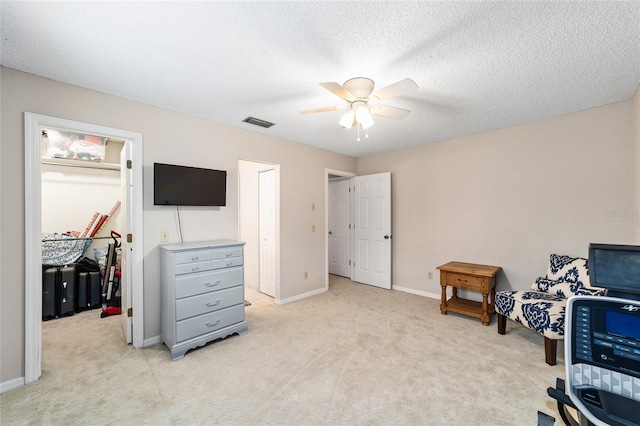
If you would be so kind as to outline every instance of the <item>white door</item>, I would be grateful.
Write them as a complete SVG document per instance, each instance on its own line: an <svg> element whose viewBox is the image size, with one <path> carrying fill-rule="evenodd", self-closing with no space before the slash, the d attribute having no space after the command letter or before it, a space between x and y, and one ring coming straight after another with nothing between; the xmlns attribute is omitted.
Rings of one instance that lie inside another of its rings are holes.
<svg viewBox="0 0 640 426"><path fill-rule="evenodd" d="M127 243L127 234L133 233L132 216L128 211L132 205L132 195L133 189L132 180L132 170L126 166L132 159L131 143L125 143L121 152L121 179L120 179L122 191L121 204L121 214L123 225L121 243L121 277L120 286L122 311L121 316L121 323L124 335L127 343L132 343L133 328L132 325L132 318L128 314L130 308L132 308L131 298L132 292L132 279L133 273L131 255L133 248L132 244Z"/></svg>
<svg viewBox="0 0 640 426"><path fill-rule="evenodd" d="M329 227L328 236L329 242L328 246L329 256L329 273L349 278L351 277L351 268L350 264L351 250L350 207L350 194L349 190L350 184L350 179L343 179L329 182Z"/></svg>
<svg viewBox="0 0 640 426"><path fill-rule="evenodd" d="M353 280L382 288L391 289L391 174L387 172L376 174L356 177L352 179L353 195L354 257Z"/></svg>
<svg viewBox="0 0 640 426"><path fill-rule="evenodd" d="M276 219L275 214L276 210L275 169L272 169L259 172L259 235L260 247L259 251L260 263L260 272L259 291L272 297L276 297L276 255L275 251L276 245Z"/></svg>

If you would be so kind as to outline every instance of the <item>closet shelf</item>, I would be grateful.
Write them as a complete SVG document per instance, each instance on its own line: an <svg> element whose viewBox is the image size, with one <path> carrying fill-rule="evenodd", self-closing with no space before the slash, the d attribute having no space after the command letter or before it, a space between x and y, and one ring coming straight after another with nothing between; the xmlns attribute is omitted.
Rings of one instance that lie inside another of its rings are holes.
<svg viewBox="0 0 640 426"><path fill-rule="evenodd" d="M71 159L57 158L44 158L44 156L41 160L42 165L47 165L60 166L102 170L120 171L121 167L120 164L114 163L101 163L89 161L75 160Z"/></svg>
<svg viewBox="0 0 640 426"><path fill-rule="evenodd" d="M59 241L69 241L88 240L94 240L107 239L111 239L115 237L109 236L102 236L100 237L80 237L58 238L43 238L41 242Z"/></svg>

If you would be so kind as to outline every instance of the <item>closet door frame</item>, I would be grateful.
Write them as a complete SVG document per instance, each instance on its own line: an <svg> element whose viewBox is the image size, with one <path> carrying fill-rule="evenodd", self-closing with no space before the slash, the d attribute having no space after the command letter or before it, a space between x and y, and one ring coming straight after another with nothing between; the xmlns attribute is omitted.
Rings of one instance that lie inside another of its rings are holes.
<svg viewBox="0 0 640 426"><path fill-rule="evenodd" d="M42 344L42 324L41 314L42 310L41 209L41 164L40 139L41 127L45 126L92 134L101 135L125 140L125 144L132 144L133 185L138 190L130 210L133 217L133 245L136 259L132 269L136 271L136 276L132 278L133 348L142 348L144 344L143 277L142 259L143 255L142 237L143 233L142 174L143 167L142 146L142 134L134 132L74 121L60 118L25 112L24 116L25 164L24 182L25 186L25 202L24 279L25 292L24 311L24 361L24 383L28 384L38 380L41 376Z"/></svg>

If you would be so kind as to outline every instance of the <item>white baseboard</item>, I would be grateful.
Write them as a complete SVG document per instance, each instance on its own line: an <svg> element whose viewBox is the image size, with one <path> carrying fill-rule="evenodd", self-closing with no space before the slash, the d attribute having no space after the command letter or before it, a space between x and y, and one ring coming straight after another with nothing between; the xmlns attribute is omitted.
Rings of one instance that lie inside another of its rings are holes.
<svg viewBox="0 0 640 426"><path fill-rule="evenodd" d="M275 303L278 305L281 305L289 303L303 299L326 292L328 290L326 287L322 287L322 288L305 293L290 298L284 299L275 299Z"/></svg>
<svg viewBox="0 0 640 426"><path fill-rule="evenodd" d="M147 347L159 344L161 343L161 336L159 335L152 337L144 340L143 345L143 347Z"/></svg>
<svg viewBox="0 0 640 426"><path fill-rule="evenodd" d="M16 389L25 385L25 381L24 377L20 377L20 378L13 379L0 383L0 394L11 390Z"/></svg>
<svg viewBox="0 0 640 426"><path fill-rule="evenodd" d="M409 288L397 286L393 285L391 289L417 295L434 299L439 300L441 299L441 294L438 294L426 292Z"/></svg>

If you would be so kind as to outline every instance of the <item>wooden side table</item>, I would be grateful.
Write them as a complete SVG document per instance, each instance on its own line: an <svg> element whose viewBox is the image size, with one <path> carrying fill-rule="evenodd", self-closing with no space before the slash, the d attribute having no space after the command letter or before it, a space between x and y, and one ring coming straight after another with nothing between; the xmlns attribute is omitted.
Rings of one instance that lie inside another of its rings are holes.
<svg viewBox="0 0 640 426"><path fill-rule="evenodd" d="M446 315L449 311L475 317L481 319L483 325L489 325L491 315L495 313L494 299L495 295L496 276L502 268L495 266L483 265L460 262L450 262L436 268L440 270L440 283L442 291L440 310L442 315ZM459 298L457 294L458 288L482 293L482 302L480 302ZM452 296L448 301L446 298L446 290L447 286L452 286Z"/></svg>

